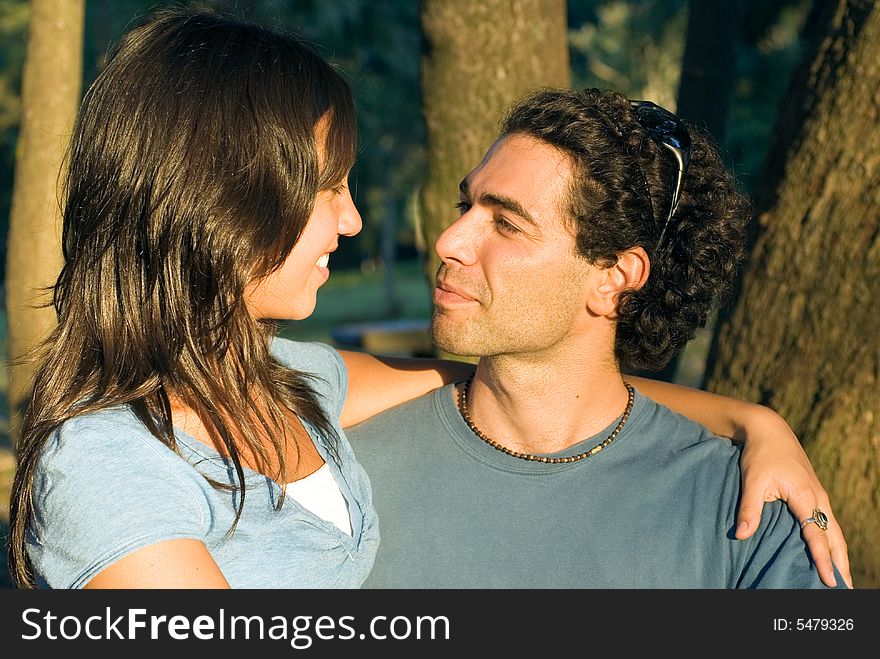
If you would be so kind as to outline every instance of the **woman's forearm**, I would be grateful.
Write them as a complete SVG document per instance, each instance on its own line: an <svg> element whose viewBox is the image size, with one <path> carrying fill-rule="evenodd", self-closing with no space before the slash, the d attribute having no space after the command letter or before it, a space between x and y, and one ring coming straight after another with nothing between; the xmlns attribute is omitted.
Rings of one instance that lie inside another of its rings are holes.
<svg viewBox="0 0 880 659"><path fill-rule="evenodd" d="M416 398L449 383L465 379L475 369L473 364L458 361L422 358L389 357L351 351L340 351L348 372L349 384L341 419L341 426L349 427L392 407Z"/></svg>
<svg viewBox="0 0 880 659"><path fill-rule="evenodd" d="M740 442L744 441L750 429L760 426L761 429L791 431L787 423L771 409L761 405L689 387L651 379L633 376L624 376L644 395L706 427L715 434Z"/></svg>

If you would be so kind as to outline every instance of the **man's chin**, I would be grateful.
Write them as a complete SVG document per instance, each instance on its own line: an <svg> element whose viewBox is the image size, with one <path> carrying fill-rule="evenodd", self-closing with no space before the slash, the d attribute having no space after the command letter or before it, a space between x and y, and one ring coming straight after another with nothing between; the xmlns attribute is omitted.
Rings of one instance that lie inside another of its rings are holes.
<svg viewBox="0 0 880 659"><path fill-rule="evenodd" d="M431 333L432 341L436 348L448 354L464 357L482 357L484 352L481 345L471 337L469 332L463 332L443 326L443 324L435 321L431 326Z"/></svg>

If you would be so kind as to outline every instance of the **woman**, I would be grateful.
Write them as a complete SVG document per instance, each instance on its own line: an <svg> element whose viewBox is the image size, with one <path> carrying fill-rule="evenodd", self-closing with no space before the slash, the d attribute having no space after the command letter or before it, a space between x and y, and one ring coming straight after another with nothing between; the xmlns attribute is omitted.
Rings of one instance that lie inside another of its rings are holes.
<svg viewBox="0 0 880 659"><path fill-rule="evenodd" d="M470 365L430 360L392 360L273 338L273 319L302 319L311 314L339 237L357 234L362 224L346 184L355 155L355 120L350 90L338 73L297 39L201 12L164 10L127 34L85 97L71 146L63 231L64 267L53 289L59 324L47 342L23 426L11 508L10 569L22 587L356 587L370 570L379 537L367 479L351 452L342 428L469 373ZM806 511L818 505L831 514L826 495L786 423L764 408L644 380L644 391L726 435L749 434L745 517L754 528L763 498L784 497ZM811 545L819 562L830 560L821 537ZM835 536L838 567L846 547Z"/></svg>

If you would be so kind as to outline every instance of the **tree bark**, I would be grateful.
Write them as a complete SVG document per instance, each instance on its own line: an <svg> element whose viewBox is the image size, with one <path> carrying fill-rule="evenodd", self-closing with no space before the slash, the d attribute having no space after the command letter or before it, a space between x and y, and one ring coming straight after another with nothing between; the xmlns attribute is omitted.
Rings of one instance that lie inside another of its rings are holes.
<svg viewBox="0 0 880 659"><path fill-rule="evenodd" d="M498 123L505 109L519 96L530 89L547 86L569 87L570 79L567 33L566 2L561 0L423 0L421 12L424 46L421 83L427 132L427 178L421 194L421 221L427 253L426 274L431 284L440 261L432 249L437 237L457 216L453 206L458 200L458 183L480 160L497 135Z"/></svg>
<svg viewBox="0 0 880 659"><path fill-rule="evenodd" d="M44 337L56 320L53 308L37 308L49 300L44 288L53 284L61 267L60 238L60 182L63 176L62 164L80 99L82 79L84 0L33 0L22 86L22 114L16 161L6 264L6 300L8 327L8 353L11 360L20 359ZM30 362L11 366L8 395L12 436L14 441L21 404L31 383L35 368Z"/></svg>
<svg viewBox="0 0 880 659"><path fill-rule="evenodd" d="M786 418L800 438L826 488L849 543L851 566L856 587L880 587L880 388L880 196L880 133L877 129L880 105L880 7L866 0L819 0L805 29L819 32L814 49L793 84L777 120L776 139L767 156L762 186L754 193L757 216L750 258L741 279L735 304L724 310L716 326L705 385L710 390L770 405Z"/></svg>

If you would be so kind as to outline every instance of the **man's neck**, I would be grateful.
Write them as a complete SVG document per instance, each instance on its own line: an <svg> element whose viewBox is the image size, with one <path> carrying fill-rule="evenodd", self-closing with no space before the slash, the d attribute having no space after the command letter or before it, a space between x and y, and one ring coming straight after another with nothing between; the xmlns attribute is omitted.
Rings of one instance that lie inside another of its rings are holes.
<svg viewBox="0 0 880 659"><path fill-rule="evenodd" d="M594 435L610 425L625 410L628 394L619 370L610 358L602 363L581 352L562 361L558 357L546 360L507 355L481 358L469 392L468 406L472 421L483 433L508 449L525 453L553 453L561 451Z"/></svg>

